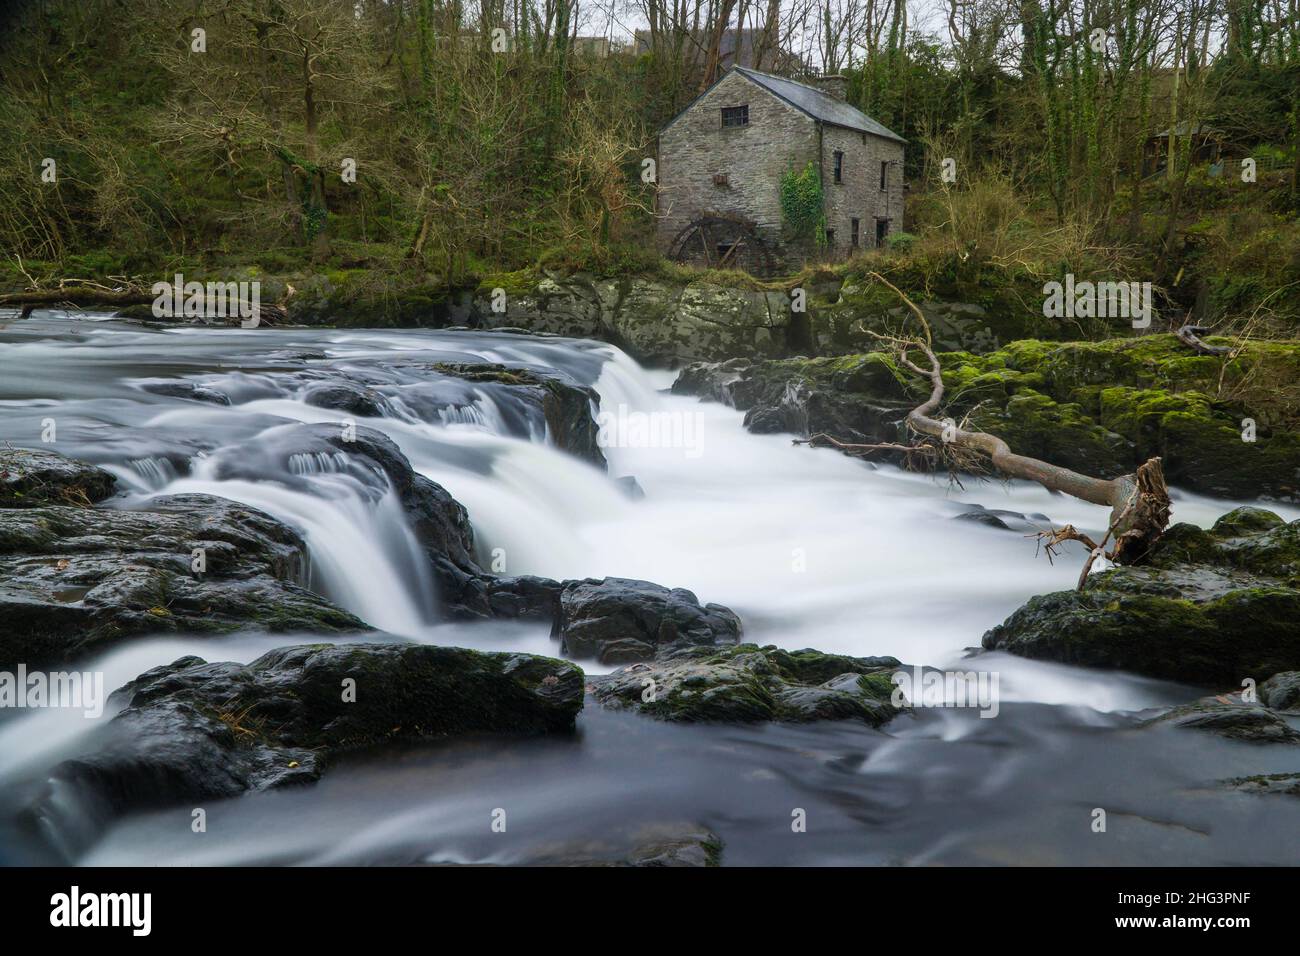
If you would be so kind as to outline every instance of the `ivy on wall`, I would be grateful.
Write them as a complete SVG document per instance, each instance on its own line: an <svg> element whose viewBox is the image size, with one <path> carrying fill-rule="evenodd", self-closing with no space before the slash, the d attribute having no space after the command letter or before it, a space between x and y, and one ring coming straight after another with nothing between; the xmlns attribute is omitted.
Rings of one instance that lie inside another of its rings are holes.
<svg viewBox="0 0 1300 956"><path fill-rule="evenodd" d="M783 174L780 184L780 199L783 219L792 237L797 240L813 240L818 246L825 245L825 228L823 188L819 172L811 160L801 172L792 168Z"/></svg>

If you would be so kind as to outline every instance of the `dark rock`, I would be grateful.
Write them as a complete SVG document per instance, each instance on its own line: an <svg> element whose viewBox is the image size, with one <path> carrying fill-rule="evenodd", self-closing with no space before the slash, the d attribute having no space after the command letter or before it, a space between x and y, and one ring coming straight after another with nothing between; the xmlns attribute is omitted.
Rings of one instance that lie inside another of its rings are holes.
<svg viewBox="0 0 1300 956"><path fill-rule="evenodd" d="M210 386L184 381L149 382L139 386L145 390L156 395L182 398L212 404L227 406L232 404L230 397L224 393Z"/></svg>
<svg viewBox="0 0 1300 956"><path fill-rule="evenodd" d="M1283 712L1300 712L1300 671L1288 671L1274 675L1259 686L1259 697L1261 703L1273 710Z"/></svg>
<svg viewBox="0 0 1300 956"><path fill-rule="evenodd" d="M1192 703L1176 707L1148 721L1147 725L1163 724L1209 732L1232 739L1258 743L1300 743L1300 732L1292 728L1282 717L1265 707L1225 697L1207 697Z"/></svg>
<svg viewBox="0 0 1300 956"><path fill-rule="evenodd" d="M589 678L588 686L597 702L613 709L631 709L651 717L678 722L749 722L774 721L807 722L823 720L857 719L878 727L900 712L891 702L894 687L890 677L900 666L896 659L887 657L857 658L822 653L809 649L792 652L747 644L721 648L699 647L663 652L651 663L637 663L609 674Z"/></svg>
<svg viewBox="0 0 1300 956"><path fill-rule="evenodd" d="M916 395L899 381L904 378L884 356L873 354L835 359L743 360L710 365L697 363L682 370L671 391L717 401L745 412L744 427L758 434L792 433L806 438L819 432L846 442L869 443L894 442L905 440L904 416L917 402Z"/></svg>
<svg viewBox="0 0 1300 956"><path fill-rule="evenodd" d="M523 395L540 406L551 439L557 447L604 469L606 462L599 440L599 430L592 411L599 407L599 395L595 390L580 384L559 370L486 364L440 363L433 367L443 373L474 382L487 388L507 391L516 395Z"/></svg>
<svg viewBox="0 0 1300 956"><path fill-rule="evenodd" d="M1222 786L1248 793L1259 794L1280 794L1300 797L1300 773L1276 773L1233 778L1221 781Z"/></svg>
<svg viewBox="0 0 1300 956"><path fill-rule="evenodd" d="M1034 658L1087 666L1122 668L1155 677L1211 685L1240 686L1247 677L1260 682L1279 672L1300 670L1300 521L1288 524L1270 513L1248 507L1227 514L1209 531L1181 523L1170 528L1142 566L1116 568L1090 576L1085 591L1057 592L1033 598L983 637L983 646Z"/></svg>
<svg viewBox="0 0 1300 956"><path fill-rule="evenodd" d="M621 845L612 840L591 840L556 846L549 846L523 860L521 865L534 866L632 867L711 867L721 865L723 842L715 833L704 827L682 824L659 824L639 828L630 838L631 846Z"/></svg>
<svg viewBox="0 0 1300 956"><path fill-rule="evenodd" d="M304 394L303 401L308 405L342 411L362 417L383 417L383 401L382 396L370 389L350 383L334 381L310 386Z"/></svg>
<svg viewBox="0 0 1300 956"><path fill-rule="evenodd" d="M0 508L32 508L47 505L88 505L102 500L113 494L115 480L111 474L92 465L47 450L1 449L0 454Z"/></svg>
<svg viewBox="0 0 1300 956"><path fill-rule="evenodd" d="M633 500L641 500L645 498L645 493L638 481L634 476L624 476L614 479L616 483L627 497Z"/></svg>
<svg viewBox="0 0 1300 956"><path fill-rule="evenodd" d="M701 605L694 594L684 589L671 589L643 581L619 578L564 582L552 635L560 639L562 654L577 658L594 658L605 664L648 660L662 647L736 644L740 639L741 625L738 617L727 608L714 604Z"/></svg>
<svg viewBox="0 0 1300 956"><path fill-rule="evenodd" d="M249 664L207 663L192 656L149 671L112 695L111 703L124 705L85 755L61 764L28 815L53 832L75 832L62 817L86 813L100 823L127 812L313 782L339 752L396 739L424 739L476 733L541 734L570 732L583 702L583 674L571 664L532 655L495 653L411 644L298 645L277 649ZM78 805L71 808L57 798L64 792L75 792Z"/></svg>
<svg viewBox="0 0 1300 956"><path fill-rule="evenodd" d="M1000 530L1011 530L1010 526L996 514L986 510L973 510L954 515L952 520L957 520L980 524Z"/></svg>
<svg viewBox="0 0 1300 956"><path fill-rule="evenodd" d="M967 510L952 516L952 520L956 520L976 523L1000 530L1012 530L1024 533L1029 533L1050 527L1051 521L1047 516L1039 514L1027 516L1021 513L1002 509L989 509L977 504L970 504L965 506Z"/></svg>
<svg viewBox="0 0 1300 956"><path fill-rule="evenodd" d="M525 575L510 577L492 577L486 581L486 594L493 616L508 618L533 618L553 623L557 617L562 584L550 579L534 576Z"/></svg>
<svg viewBox="0 0 1300 956"><path fill-rule="evenodd" d="M61 664L134 635L161 632L219 633L248 627L277 632L333 632L367 630L366 624L299 585L306 579L306 548L296 531L256 509L204 494L156 498L147 512L58 506L0 512L0 668L21 661L33 666ZM206 571L192 572L193 550L202 548Z"/></svg>

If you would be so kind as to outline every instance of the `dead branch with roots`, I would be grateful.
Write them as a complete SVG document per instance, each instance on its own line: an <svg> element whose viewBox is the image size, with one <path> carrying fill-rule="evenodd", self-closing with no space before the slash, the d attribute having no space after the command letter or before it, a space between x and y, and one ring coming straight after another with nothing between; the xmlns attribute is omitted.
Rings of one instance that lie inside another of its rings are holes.
<svg viewBox="0 0 1300 956"><path fill-rule="evenodd" d="M1130 474L1110 479L1095 478L1042 460L1014 453L1004 440L992 434L972 429L940 416L945 394L941 365L933 349L931 331L922 311L910 298L881 275L873 272L868 275L890 288L909 308L924 331L924 338L871 334L891 346L899 365L930 383L929 397L906 414L907 428L919 438L915 444L887 443L876 445L856 445L839 441L830 436L816 434L802 443L840 448L859 455L876 451L928 456L933 459L946 455L950 460L968 466L974 458L1006 478L1030 480L1051 491L1060 492L1111 510L1107 532L1099 543L1070 525L1036 534L1050 560L1064 541L1078 541L1090 550L1077 585L1081 590L1095 561L1102 556L1117 564L1139 563L1168 527L1171 507L1160 458L1151 458ZM924 364L913 357L916 352L923 356Z"/></svg>

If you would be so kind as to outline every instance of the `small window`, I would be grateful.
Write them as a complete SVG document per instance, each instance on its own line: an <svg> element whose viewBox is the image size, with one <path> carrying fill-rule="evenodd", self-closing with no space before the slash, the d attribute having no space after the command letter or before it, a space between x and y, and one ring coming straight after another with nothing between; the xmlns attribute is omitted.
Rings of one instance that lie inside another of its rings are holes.
<svg viewBox="0 0 1300 956"><path fill-rule="evenodd" d="M839 184L843 182L842 176L843 170L843 154L840 150L833 153L834 166L833 169L833 182Z"/></svg>
<svg viewBox="0 0 1300 956"><path fill-rule="evenodd" d="M882 161L880 164L880 190L885 191L887 187L888 162Z"/></svg>
<svg viewBox="0 0 1300 956"><path fill-rule="evenodd" d="M851 221L851 246L856 249L860 243L860 220L854 217Z"/></svg>
<svg viewBox="0 0 1300 956"><path fill-rule="evenodd" d="M722 124L723 128L741 127L748 125L748 105L744 105L736 107L730 107L722 108Z"/></svg>
<svg viewBox="0 0 1300 956"><path fill-rule="evenodd" d="M835 231L832 229L826 229L825 234L826 244L828 248L834 248L834 243Z"/></svg>

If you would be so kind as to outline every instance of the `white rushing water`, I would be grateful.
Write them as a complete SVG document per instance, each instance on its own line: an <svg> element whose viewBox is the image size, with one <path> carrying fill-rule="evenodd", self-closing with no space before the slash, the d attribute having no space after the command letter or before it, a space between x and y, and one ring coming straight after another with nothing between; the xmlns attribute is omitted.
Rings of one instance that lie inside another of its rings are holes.
<svg viewBox="0 0 1300 956"><path fill-rule="evenodd" d="M747 641L857 655L892 655L909 664L951 666L1030 595L1072 587L1084 555L1073 549L1051 564L1028 535L952 518L973 505L1028 514L1043 527L1067 523L1098 532L1107 517L1101 510L1028 484L978 483L962 489L887 465L874 468L831 451L792 446L790 437L749 435L735 410L665 393L673 373L644 370L617 349L599 343L472 333L169 329L159 334L110 323L54 320L0 350L0 437L34 446L42 418L56 416L63 436L57 450L103 463L129 492L125 507L145 507L152 496L199 492L231 498L264 510L300 530L310 549L313 587L375 626L415 641L556 654L545 626L497 622L442 624L435 589L391 487L350 471L344 456L297 456L283 472L261 464L260 457L293 422L355 422L390 435L421 473L441 484L469 510L482 560L509 574L533 573L555 578L623 576L691 589L702 601L726 604L743 618ZM558 368L598 390L607 417L607 474L547 443L546 428L484 389L456 382L457 402L424 404L431 360L513 362ZM1082 727L1110 712L1135 710L1169 701L1169 685L1121 674L1098 672L993 654L978 665L1000 673L1002 699L1067 707ZM174 637L136 642L85 664L105 671L111 688L184 654L245 661L286 642L282 636L244 635L225 639ZM10 718L0 725L0 781L70 754L90 722L53 711ZM372 381L386 416L360 417L307 404L304 371L350 370ZM152 394L142 385L179 380L216 387L232 397L229 407ZM1235 504L1175 492L1175 519L1207 525ZM930 728L944 740L960 736L972 725L935 719ZM634 476L645 497L631 498L616 479ZM188 475L172 464L188 456Z"/></svg>

